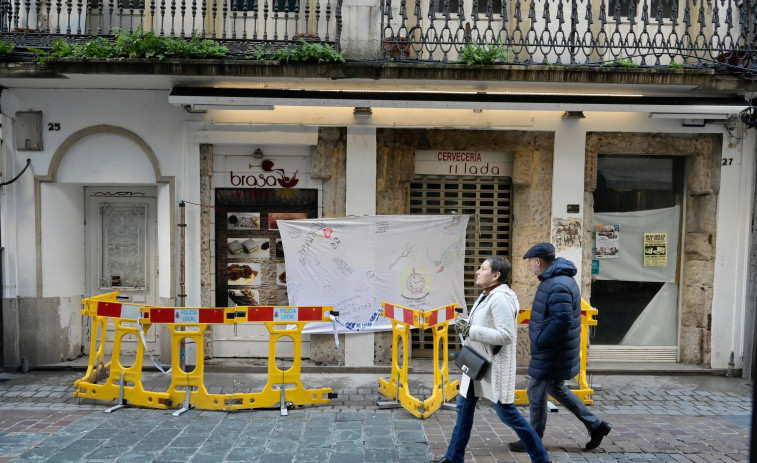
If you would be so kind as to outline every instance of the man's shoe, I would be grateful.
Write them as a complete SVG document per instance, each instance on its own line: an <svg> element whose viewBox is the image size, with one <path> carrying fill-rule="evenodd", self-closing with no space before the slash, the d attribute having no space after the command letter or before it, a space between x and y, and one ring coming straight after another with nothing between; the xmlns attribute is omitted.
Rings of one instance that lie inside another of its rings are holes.
<svg viewBox="0 0 757 463"><path fill-rule="evenodd" d="M590 432L591 439L586 445L585 450L591 450L597 448L601 443L604 437L609 434L613 427L608 423L602 420L602 423L594 430Z"/></svg>
<svg viewBox="0 0 757 463"><path fill-rule="evenodd" d="M526 449L522 441L519 440L519 441L508 443L508 447L510 451L522 453L526 452Z"/></svg>
<svg viewBox="0 0 757 463"><path fill-rule="evenodd" d="M431 463L453 463L452 461L446 458L446 456L438 460L435 460Z"/></svg>

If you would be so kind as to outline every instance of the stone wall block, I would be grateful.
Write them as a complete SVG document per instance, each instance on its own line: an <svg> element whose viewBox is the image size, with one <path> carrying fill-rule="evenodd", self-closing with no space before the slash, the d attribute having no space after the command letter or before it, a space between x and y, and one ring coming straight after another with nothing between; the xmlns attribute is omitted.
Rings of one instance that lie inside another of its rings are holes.
<svg viewBox="0 0 757 463"><path fill-rule="evenodd" d="M529 228L547 228L547 240L549 240L549 235L551 228L552 205L551 201L552 197L551 189L547 191L534 191L530 196L530 203L529 207L531 214L528 218L530 222L529 224ZM538 242L532 240L534 243Z"/></svg>
<svg viewBox="0 0 757 463"><path fill-rule="evenodd" d="M516 149L514 153L512 184L515 186L519 186L526 187L530 186L532 182L531 173L533 162L534 154L533 150Z"/></svg>
<svg viewBox="0 0 757 463"><path fill-rule="evenodd" d="M714 277L714 268L711 262L707 261L700 261L694 260L686 263L683 274L683 280L686 285L703 288L712 288Z"/></svg>
<svg viewBox="0 0 757 463"><path fill-rule="evenodd" d="M340 360L342 365L344 362L344 340L345 334L339 334L340 343L339 358L337 360L337 353L333 334L310 334L310 360L316 363L331 364L337 364Z"/></svg>
<svg viewBox="0 0 757 463"><path fill-rule="evenodd" d="M585 191L590 193L594 192L596 188L597 178L597 163L598 157L596 152L587 152L585 159L585 169L584 176Z"/></svg>
<svg viewBox="0 0 757 463"><path fill-rule="evenodd" d="M715 234L717 230L717 204L718 196L715 194L707 194L699 197L699 212L698 216L699 220L699 230L706 233Z"/></svg>
<svg viewBox="0 0 757 463"><path fill-rule="evenodd" d="M705 304L712 297L707 295L712 291L709 287L696 286L688 285L684 285L682 289L682 324L688 326L695 326L700 327L707 326L702 323L706 318L706 314L710 312L710 307Z"/></svg>
<svg viewBox="0 0 757 463"><path fill-rule="evenodd" d="M374 335L374 365L391 365L392 359L392 350L393 336L392 331L386 331L382 332L376 332Z"/></svg>
<svg viewBox="0 0 757 463"><path fill-rule="evenodd" d="M687 326L683 326L681 329L681 342L680 346L681 360L685 363L689 363L698 364L703 362L703 348L704 330L705 329Z"/></svg>
<svg viewBox="0 0 757 463"><path fill-rule="evenodd" d="M708 261L714 259L714 235L709 233L687 233L686 236L684 246L685 258L691 260L703 260Z"/></svg>
<svg viewBox="0 0 757 463"><path fill-rule="evenodd" d="M516 352L516 364L519 366L528 366L530 359L530 342L528 334L528 326L519 326L518 330Z"/></svg>
<svg viewBox="0 0 757 463"><path fill-rule="evenodd" d="M344 151L346 155L345 129L340 128L319 128L318 144L311 149L311 177L314 179L328 179L338 172L334 171L336 162L342 157L339 152Z"/></svg>
<svg viewBox="0 0 757 463"><path fill-rule="evenodd" d="M687 190L689 195L701 195L713 192L711 174L712 170L711 165L711 160L710 156L700 154L691 157L690 161Z"/></svg>

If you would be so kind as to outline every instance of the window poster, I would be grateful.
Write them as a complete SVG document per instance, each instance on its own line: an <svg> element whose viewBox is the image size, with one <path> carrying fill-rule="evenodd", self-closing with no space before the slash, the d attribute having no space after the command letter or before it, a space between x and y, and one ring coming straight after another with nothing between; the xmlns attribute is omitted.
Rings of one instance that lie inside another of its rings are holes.
<svg viewBox="0 0 757 463"><path fill-rule="evenodd" d="M228 257L233 258L245 258L268 259L270 255L270 244L268 238L227 238L228 242Z"/></svg>
<svg viewBox="0 0 757 463"><path fill-rule="evenodd" d="M643 261L645 267L654 266L667 266L667 257L668 253L667 249L668 245L668 233L644 233L643 241L644 253Z"/></svg>
<svg viewBox="0 0 757 463"><path fill-rule="evenodd" d="M287 189L284 195L280 188L216 188L215 193L215 209L214 216L215 302L215 307L288 305L287 276L282 239L276 221L283 218L315 218L318 213L318 191L314 189Z"/></svg>
<svg viewBox="0 0 757 463"><path fill-rule="evenodd" d="M260 213L249 213L233 212L227 214L228 228L230 230L259 230L261 221Z"/></svg>
<svg viewBox="0 0 757 463"><path fill-rule="evenodd" d="M597 225L595 231L595 259L600 259L619 258L619 243L620 225Z"/></svg>
<svg viewBox="0 0 757 463"><path fill-rule="evenodd" d="M249 285L260 286L260 275L261 267L260 263L249 262L227 263L227 277L228 285Z"/></svg>
<svg viewBox="0 0 757 463"><path fill-rule="evenodd" d="M286 271L285 264L283 263L278 263L276 264L277 282L276 280L277 285L282 286L286 286Z"/></svg>
<svg viewBox="0 0 757 463"><path fill-rule="evenodd" d="M228 292L228 307L243 306L256 306L260 305L260 294L258 290L246 289L230 289Z"/></svg>

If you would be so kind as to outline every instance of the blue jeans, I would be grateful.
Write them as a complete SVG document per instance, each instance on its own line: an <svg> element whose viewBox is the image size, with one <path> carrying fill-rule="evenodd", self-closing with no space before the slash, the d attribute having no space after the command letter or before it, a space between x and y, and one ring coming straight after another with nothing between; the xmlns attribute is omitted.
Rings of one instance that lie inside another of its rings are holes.
<svg viewBox="0 0 757 463"><path fill-rule="evenodd" d="M457 419L446 456L448 460L457 463L464 463L465 449L470 438L474 420L475 407L478 400L473 391L473 385L471 383L468 391L469 399L460 394L457 398ZM545 463L549 461L549 457L539 437L525 418L521 415L513 404L503 404L496 402L494 407L500 419L514 430L523 443L533 463Z"/></svg>
<svg viewBox="0 0 757 463"><path fill-rule="evenodd" d="M587 428L589 433L598 427L603 422L594 415L578 397L564 385L564 380L556 380L531 378L527 390L530 409L530 421L531 425L539 436L543 436L547 423L548 411L547 400L550 395L580 420Z"/></svg>

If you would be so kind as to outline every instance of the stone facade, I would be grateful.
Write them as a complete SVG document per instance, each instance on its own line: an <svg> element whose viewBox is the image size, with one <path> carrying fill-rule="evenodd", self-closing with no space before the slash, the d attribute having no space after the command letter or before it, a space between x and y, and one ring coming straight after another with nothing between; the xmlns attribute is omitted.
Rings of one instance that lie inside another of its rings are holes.
<svg viewBox="0 0 757 463"><path fill-rule="evenodd" d="M530 307L538 282L528 270L520 258L534 242L549 241L552 205L552 184L554 145L554 134L545 132L443 130L421 129L378 129L377 134L377 214L409 214L409 198L410 184L414 176L415 151L446 147L463 147L470 150L488 151L509 150L515 147L512 183L512 211L510 257L514 264L511 279L511 287L517 292L522 308ZM518 342L518 363L522 365L527 363L530 353L526 326L520 328ZM376 347L376 364L391 361L391 337L385 340L377 335L376 346L382 345L389 357L379 356L380 349Z"/></svg>
<svg viewBox="0 0 757 463"><path fill-rule="evenodd" d="M584 223L593 223L593 193L596 187L598 154L688 156L685 221L685 233L683 237L683 259L679 282L681 286L680 357L681 362L700 364L710 358L713 284L715 271L715 255L717 204L720 182L719 154L722 150L722 138L718 135L682 135L634 133L596 133L587 135L585 180ZM583 284L582 293L590 301L591 263L591 246L585 246L583 252ZM591 229L585 228L584 243L592 243Z"/></svg>

